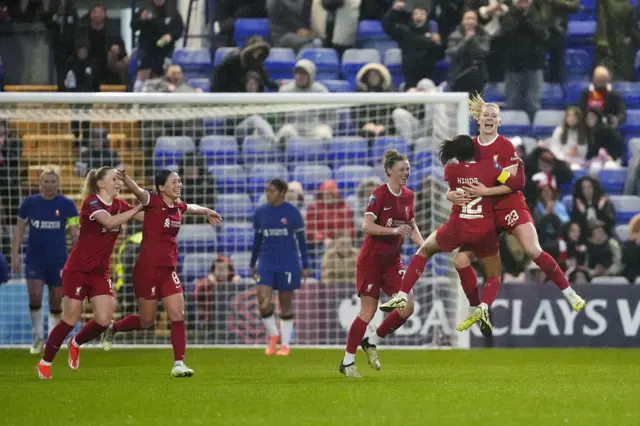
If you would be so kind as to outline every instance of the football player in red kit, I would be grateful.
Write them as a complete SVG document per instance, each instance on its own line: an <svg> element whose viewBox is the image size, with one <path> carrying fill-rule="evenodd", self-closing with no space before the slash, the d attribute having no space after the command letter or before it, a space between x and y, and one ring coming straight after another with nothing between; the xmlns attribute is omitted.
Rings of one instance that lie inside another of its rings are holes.
<svg viewBox="0 0 640 426"><path fill-rule="evenodd" d="M527 254L560 290L575 311L581 311L586 303L570 286L562 270L554 259L540 247L534 222L521 191L524 186L524 167L522 161L518 158L513 145L509 140L498 134L498 128L501 123L499 105L486 103L477 95L470 102L470 113L477 121L480 135L473 139L476 146L476 160L492 160L500 167L511 173L521 185L514 187L503 185L489 188L479 182L466 186L462 194L452 191L447 192L447 199L459 205L464 205L474 198L492 196L496 197L495 211L497 232L507 231L513 234ZM475 258L471 252L461 251L454 257L454 265L460 277L462 285L472 307L477 306L479 302L476 276L470 262Z"/></svg>
<svg viewBox="0 0 640 426"><path fill-rule="evenodd" d="M408 295L425 268L428 259L435 254L441 252L451 252L457 248L474 253L481 261L487 277L481 302L466 320L458 326L458 330L465 330L478 321L491 328L488 309L496 298L501 286L501 266L499 252L499 242L495 227L494 206L495 198L487 197L476 197L463 206L454 204L448 221L429 236L411 261L403 278L400 292L379 308L384 311L391 311L395 309L402 309L408 304ZM493 161L474 161L475 148L471 137L464 135L442 142L439 153L441 161L444 165L444 177L452 191L462 192L464 187L476 182L493 187L497 182L504 184L513 179L508 172L495 167ZM459 162L447 164L454 159Z"/></svg>
<svg viewBox="0 0 640 426"><path fill-rule="evenodd" d="M122 225L137 215L136 219L142 219L142 206L133 207L124 201L116 198L120 192L122 182L118 179L116 170L110 167L103 167L89 172L83 186L84 199L80 212L80 232L78 240L69 255L62 272L62 281L63 293L61 321L50 331L43 357L37 365L37 373L41 379L51 379L51 364L58 350L66 337L73 329L81 317L84 299L88 297L92 307L93 319L86 323L82 330L68 341L68 365L73 371L79 368L79 346L96 338L109 326L116 306L113 287L110 277L110 258Z"/></svg>
<svg viewBox="0 0 640 426"><path fill-rule="evenodd" d="M182 185L179 175L169 170L160 170L155 177L155 185L157 192L152 193L141 188L121 169L117 174L144 206L145 217L143 225L141 248L134 269L133 279L134 290L139 306L139 314L130 315L109 326L102 336L102 345L105 350L110 350L115 333L151 328L155 322L157 306L157 299L161 300L171 323L171 341L174 353L174 363L171 373L172 377L189 377L193 375L193 370L187 367L184 362L186 347L186 334L184 320L184 301L182 285L176 271L178 254L177 237L184 214L201 215L206 216L210 225L218 225L222 220L221 216L211 209L192 204L188 204L180 200Z"/></svg>
<svg viewBox="0 0 640 426"><path fill-rule="evenodd" d="M372 193L365 211L362 229L366 237L357 259L356 274L358 294L361 302L359 314L352 323L348 336L345 355L339 369L341 373L348 377L360 377L355 364L355 354L359 345L366 352L370 366L375 370L380 369L376 346L380 339L402 326L413 312L413 297L409 294L406 306L389 314L382 323L371 336L364 338L369 323L373 318L377 310L380 291L392 295L400 290L404 269L401 259L401 246L404 238L410 236L414 244L421 245L423 240L415 224L414 215L414 193L405 186L410 174L409 164L406 157L395 150L391 149L386 152L383 159L384 169L389 181L375 189Z"/></svg>

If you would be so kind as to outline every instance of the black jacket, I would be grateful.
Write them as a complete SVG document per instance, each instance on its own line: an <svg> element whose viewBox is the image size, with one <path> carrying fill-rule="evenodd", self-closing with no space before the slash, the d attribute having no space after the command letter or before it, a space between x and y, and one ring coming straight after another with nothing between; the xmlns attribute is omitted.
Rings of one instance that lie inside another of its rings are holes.
<svg viewBox="0 0 640 426"><path fill-rule="evenodd" d="M233 93L238 93L245 92L245 83L247 73L252 72L257 73L265 86L274 89L278 87L277 83L269 79L264 66L264 62L253 60L253 53L258 49L269 49L268 45L263 42L245 46L242 50L231 52L224 59L213 72L211 92L216 93L220 92Z"/></svg>
<svg viewBox="0 0 640 426"><path fill-rule="evenodd" d="M616 116L620 125L626 121L626 105L623 96L616 90L609 86L608 86L606 91L602 92L604 96L604 106L602 109L602 114L607 117ZM589 101L590 94L596 89L591 84L588 88L583 89L578 104L585 116L590 108Z"/></svg>
<svg viewBox="0 0 640 426"><path fill-rule="evenodd" d="M523 11L514 7L509 12L503 19L500 34L504 39L510 41L506 44L505 59L506 71L511 72L520 72L540 70L544 69L546 49L545 43L547 38L547 30L537 11L534 7L530 7L526 13Z"/></svg>
<svg viewBox="0 0 640 426"><path fill-rule="evenodd" d="M67 1L63 8L60 4L60 0L55 0L51 2L50 9L42 15L42 19L50 34L51 45L55 53L67 55L73 54L74 48L76 41L79 19L78 13L73 1Z"/></svg>
<svg viewBox="0 0 640 426"><path fill-rule="evenodd" d="M151 51L159 48L156 45L159 39L166 34L170 34L173 40L161 49L169 52L173 51L175 47L175 41L182 37L184 30L184 22L179 12L170 10L166 5L161 8L153 7L143 8L139 9L131 22L131 27L134 32L140 30L138 41L139 48L145 51ZM152 13L152 18L147 20L142 20L140 15L146 10Z"/></svg>

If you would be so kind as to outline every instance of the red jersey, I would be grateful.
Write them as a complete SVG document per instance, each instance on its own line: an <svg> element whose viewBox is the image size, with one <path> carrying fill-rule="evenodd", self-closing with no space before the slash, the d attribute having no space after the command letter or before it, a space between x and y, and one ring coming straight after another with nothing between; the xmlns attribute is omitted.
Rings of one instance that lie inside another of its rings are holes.
<svg viewBox="0 0 640 426"><path fill-rule="evenodd" d="M110 258L120 231L120 227L107 229L93 218L99 211L105 211L112 216L128 211L134 207L121 199L115 198L108 205L97 195L90 195L84 200L80 210L80 231L78 241L72 249L66 262L64 269L70 271L93 272L97 273L108 272L110 268Z"/></svg>
<svg viewBox="0 0 640 426"><path fill-rule="evenodd" d="M372 215L377 225L388 227L398 227L404 224L408 224L415 218L414 207L414 192L403 186L399 194L393 193L388 184L383 184L374 190L371 195L365 211L365 215ZM366 235L364 242L358 256L358 261L367 258L376 257L380 254L385 260L393 261L401 254L402 236L378 236Z"/></svg>
<svg viewBox="0 0 640 426"><path fill-rule="evenodd" d="M143 236L137 262L147 266L158 267L172 267L176 265L178 257L177 236L179 232L183 215L187 209L187 204L181 201L175 201L173 205L169 205L163 200L162 196L156 193L149 192L149 201L144 208L145 214L143 224Z"/></svg>
<svg viewBox="0 0 640 426"><path fill-rule="evenodd" d="M459 224L456 231L462 233L466 232L473 233L485 232L495 228L495 220L494 209L497 197L477 197L472 200L464 207L454 204L452 207L449 222ZM486 161L473 162L451 163L444 166L444 179L448 182L450 190L456 190L475 183L481 183L488 187L496 186L497 180L502 173L502 169L496 166L493 161L484 160Z"/></svg>
<svg viewBox="0 0 640 426"><path fill-rule="evenodd" d="M516 165L519 167L524 167L522 160L518 157L513 143L505 137L499 135L492 141L485 144L480 143L477 136L473 138L475 148L475 160L479 162L485 160L489 160L493 162L496 168L505 168ZM496 197L494 209L499 211L502 210L528 209L526 202L521 192L517 191L500 197Z"/></svg>

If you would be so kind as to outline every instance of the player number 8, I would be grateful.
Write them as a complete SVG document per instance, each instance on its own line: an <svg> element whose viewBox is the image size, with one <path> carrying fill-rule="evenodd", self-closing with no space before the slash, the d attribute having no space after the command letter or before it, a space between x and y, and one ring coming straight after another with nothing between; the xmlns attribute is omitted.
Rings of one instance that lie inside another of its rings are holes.
<svg viewBox="0 0 640 426"><path fill-rule="evenodd" d="M174 271L171 276L173 280L176 285L180 285L180 281L178 276L176 272Z"/></svg>
<svg viewBox="0 0 640 426"><path fill-rule="evenodd" d="M483 197L477 197L470 201L467 205L462 207L462 213L472 215L477 215L482 214L482 205L479 205Z"/></svg>

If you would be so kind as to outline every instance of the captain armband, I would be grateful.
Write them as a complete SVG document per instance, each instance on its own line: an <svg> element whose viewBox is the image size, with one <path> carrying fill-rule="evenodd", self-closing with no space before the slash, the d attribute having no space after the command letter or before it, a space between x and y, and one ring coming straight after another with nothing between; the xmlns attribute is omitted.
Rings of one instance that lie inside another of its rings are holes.
<svg viewBox="0 0 640 426"><path fill-rule="evenodd" d="M81 225L80 224L80 218L77 216L73 217L68 218L67 223L67 227L72 227Z"/></svg>
<svg viewBox="0 0 640 426"><path fill-rule="evenodd" d="M510 173L503 169L497 178L497 181L502 184L506 184L507 181L511 175Z"/></svg>

